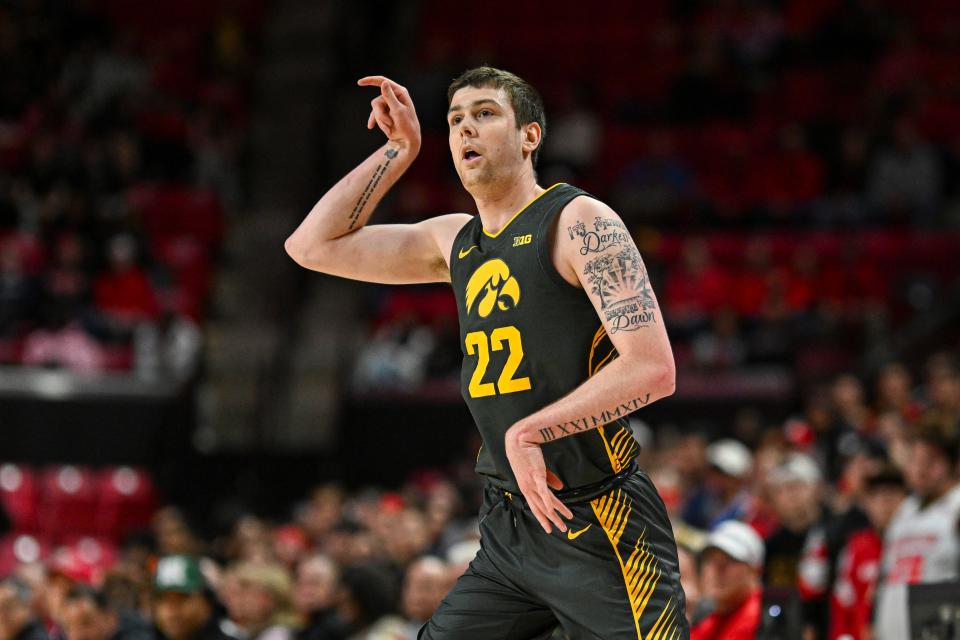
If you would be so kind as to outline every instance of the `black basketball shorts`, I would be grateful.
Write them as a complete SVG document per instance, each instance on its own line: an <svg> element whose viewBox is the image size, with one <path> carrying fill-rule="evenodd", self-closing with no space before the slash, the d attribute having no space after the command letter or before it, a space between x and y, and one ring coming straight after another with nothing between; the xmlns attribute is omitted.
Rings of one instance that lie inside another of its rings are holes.
<svg viewBox="0 0 960 640"><path fill-rule="evenodd" d="M646 473L636 469L595 497L570 504L575 517L567 523L569 531L546 533L522 500L488 484L480 514L481 550L418 635L421 640L536 640L550 638L558 624L569 639L636 640L676 640L689 638L684 595L680 582L676 547L665 507Z"/></svg>

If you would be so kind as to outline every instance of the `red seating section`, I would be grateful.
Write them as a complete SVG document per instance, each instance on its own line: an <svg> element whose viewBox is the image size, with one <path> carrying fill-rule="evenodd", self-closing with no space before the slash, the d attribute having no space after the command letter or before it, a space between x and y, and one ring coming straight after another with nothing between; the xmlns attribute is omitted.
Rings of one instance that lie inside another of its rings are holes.
<svg viewBox="0 0 960 640"><path fill-rule="evenodd" d="M150 475L142 469L123 466L98 470L70 465L54 466L38 471L24 465L0 463L0 502L12 521L13 532L3 543L5 551L0 550L0 554L12 551L17 535L32 534L42 549L46 543L63 544L94 537L104 549L111 547L129 534L147 528L160 501ZM87 556L95 555L94 551L87 549Z"/></svg>

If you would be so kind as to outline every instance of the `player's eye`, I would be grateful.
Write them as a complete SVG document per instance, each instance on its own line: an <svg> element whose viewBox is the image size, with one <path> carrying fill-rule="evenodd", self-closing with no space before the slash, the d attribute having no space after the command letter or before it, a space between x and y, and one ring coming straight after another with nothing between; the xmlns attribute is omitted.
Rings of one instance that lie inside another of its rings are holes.
<svg viewBox="0 0 960 640"><path fill-rule="evenodd" d="M488 109L485 109L480 111L478 115L482 117L486 115L493 115L492 111Z"/></svg>
<svg viewBox="0 0 960 640"><path fill-rule="evenodd" d="M459 123L462 119L462 118L463 117L458 115L451 118L451 125L455 125Z"/></svg>

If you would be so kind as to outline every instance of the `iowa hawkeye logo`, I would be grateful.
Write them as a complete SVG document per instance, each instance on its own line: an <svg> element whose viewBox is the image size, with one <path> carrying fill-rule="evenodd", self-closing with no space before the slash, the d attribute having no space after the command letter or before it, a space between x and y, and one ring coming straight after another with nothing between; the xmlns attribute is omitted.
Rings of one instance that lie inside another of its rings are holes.
<svg viewBox="0 0 960 640"><path fill-rule="evenodd" d="M520 301L520 289L516 278L510 275L509 268L505 262L499 259L493 259L483 264L471 275L466 288L466 305L468 314L472 312L475 304L477 312L481 318L486 318L493 311L495 306L502 311L506 311L515 307Z"/></svg>

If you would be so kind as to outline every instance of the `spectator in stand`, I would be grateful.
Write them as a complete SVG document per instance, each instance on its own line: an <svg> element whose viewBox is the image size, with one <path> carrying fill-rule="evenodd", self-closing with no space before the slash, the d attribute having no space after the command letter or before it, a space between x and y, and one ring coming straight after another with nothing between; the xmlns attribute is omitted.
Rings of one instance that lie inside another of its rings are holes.
<svg viewBox="0 0 960 640"><path fill-rule="evenodd" d="M956 424L960 419L960 367L954 357L946 353L942 353L933 356L927 366L927 372L926 381L928 406L923 416L924 422L935 422L945 425Z"/></svg>
<svg viewBox="0 0 960 640"><path fill-rule="evenodd" d="M765 541L765 562L763 580L765 586L792 590L798 586L799 568L806 539L812 528L823 520L826 514L821 504L821 473L813 459L803 453L789 453L779 466L771 471L767 480L769 499L780 525Z"/></svg>
<svg viewBox="0 0 960 640"><path fill-rule="evenodd" d="M24 267L21 248L15 237L0 241L0 338L16 336L36 314L36 308L39 297L39 289L35 279L28 274Z"/></svg>
<svg viewBox="0 0 960 640"><path fill-rule="evenodd" d="M292 588L290 576L280 564L254 564L247 561L231 566L225 574L221 597L228 613L220 622L220 632L236 640L292 640L291 624L295 622L290 609Z"/></svg>
<svg viewBox="0 0 960 640"><path fill-rule="evenodd" d="M725 308L714 314L710 330L701 332L695 337L692 343L693 364L708 370L727 370L736 368L743 365L747 359L747 346L742 337L736 312L729 308Z"/></svg>
<svg viewBox="0 0 960 640"><path fill-rule="evenodd" d="M391 571L382 567L367 564L345 568L342 574L342 596L338 604L338 616L346 624L347 635L343 637L352 640L364 640L368 638L376 638L380 640L406 640L406 628L403 620L394 614L397 595L397 587Z"/></svg>
<svg viewBox="0 0 960 640"><path fill-rule="evenodd" d="M293 524L283 524L272 529L271 533L273 557L289 569L294 569L300 562L306 558L310 545L309 541L305 532L301 527Z"/></svg>
<svg viewBox="0 0 960 640"><path fill-rule="evenodd" d="M63 368L86 374L95 373L103 369L105 357L102 347L88 334L76 320L71 321L64 318L51 318L44 327L36 329L27 336L24 344L22 360L24 365Z"/></svg>
<svg viewBox="0 0 960 640"><path fill-rule="evenodd" d="M681 268L671 270L666 281L664 303L669 312L672 330L678 330L688 334L708 325L711 314L732 303L730 291L731 284L729 276L724 269L713 260L707 242L701 238L692 238L683 243Z"/></svg>
<svg viewBox="0 0 960 640"><path fill-rule="evenodd" d="M732 439L723 439L709 445L706 450L706 458L709 468L703 497L698 496L696 503L689 504L684 516L685 521L696 528L708 530L729 519L747 519L753 514L755 498L750 487L750 479L753 469L753 457L749 449L741 443Z"/></svg>
<svg viewBox="0 0 960 640"><path fill-rule="evenodd" d="M42 623L35 615L32 609L33 599L33 592L29 585L24 581L14 577L8 577L0 581L0 640L47 640L47 634Z"/></svg>
<svg viewBox="0 0 960 640"><path fill-rule="evenodd" d="M778 148L771 157L766 158L757 178L761 204L777 219L784 220L798 209L811 203L823 190L824 170L820 158L808 149L805 130L798 123L792 123L781 128L778 139Z"/></svg>
<svg viewBox="0 0 960 640"><path fill-rule="evenodd" d="M593 96L597 93L595 89L585 86L573 86L563 94L556 114L550 123L551 135L547 137L543 151L543 157L546 163L546 171L564 175L581 176L596 163L600 147L602 122L590 103Z"/></svg>
<svg viewBox="0 0 960 640"><path fill-rule="evenodd" d="M824 508L825 517L812 527L806 538L799 568L799 589L803 604L803 616L806 625L816 631L817 637L825 637L829 624L829 598L836 582L838 557L852 534L869 526L869 520L862 507L867 489L867 480L878 472L887 462L884 449L878 442L862 438L857 451L846 460L829 509Z"/></svg>
<svg viewBox="0 0 960 640"><path fill-rule="evenodd" d="M881 571L884 580L878 586L874 635L877 640L901 640L910 636L908 624L907 585L955 580L960 572L960 533L956 527L960 517L960 481L957 467L960 456L960 431L957 424L922 423L914 434L905 475L911 494L900 506L885 533Z"/></svg>
<svg viewBox="0 0 960 640"><path fill-rule="evenodd" d="M153 533L156 539L157 549L161 555L194 555L200 551L201 544L192 530L184 514L180 509L171 506L161 509L154 515L152 525Z"/></svg>
<svg viewBox="0 0 960 640"><path fill-rule="evenodd" d="M152 286L144 271L137 263L137 251L136 242L131 235L121 234L110 239L108 250L108 270L98 276L94 286L96 305L104 315L111 333L121 337L129 336L139 323L154 319L159 313L158 303Z"/></svg>
<svg viewBox="0 0 960 640"><path fill-rule="evenodd" d="M423 513L416 509L408 508L393 512L384 507L376 519L374 533L377 537L388 560L398 572L398 579L402 574L403 570L411 561L424 553L429 547L433 541L429 538L429 530Z"/></svg>
<svg viewBox="0 0 960 640"><path fill-rule="evenodd" d="M850 535L837 559L836 578L830 600L830 615L829 640L869 640L872 636L870 632L873 613L873 605L885 531L906 495L906 489L902 475L895 467L888 466L870 475L866 481L866 487L860 503L869 520L869 525Z"/></svg>
<svg viewBox="0 0 960 640"><path fill-rule="evenodd" d="M707 613L703 613L702 587L697 555L692 549L678 543L678 563L681 579L681 583L685 597L685 613L688 621L693 628Z"/></svg>
<svg viewBox="0 0 960 640"><path fill-rule="evenodd" d="M293 599L295 608L304 624L297 636L298 640L327 640L340 635L342 631L342 624L336 614L336 602L339 590L339 570L335 563L327 556L318 554L307 558L301 562L297 568Z"/></svg>
<svg viewBox="0 0 960 640"><path fill-rule="evenodd" d="M82 585L73 587L68 593L63 605L63 629L65 640L152 640L152 634L148 626L141 619L130 616L123 616L113 609L103 593L89 586Z"/></svg>
<svg viewBox="0 0 960 640"><path fill-rule="evenodd" d="M868 210L865 195L868 149L868 137L861 128L847 128L842 132L839 148L832 156L827 174L828 178L827 192L815 209L815 217L822 224L833 226L855 226L867 220Z"/></svg>
<svg viewBox="0 0 960 640"><path fill-rule="evenodd" d="M913 399L911 375L903 364L898 362L892 362L882 368L876 380L876 402L875 407L878 414L893 412L909 422L915 422L921 415L921 406Z"/></svg>
<svg viewBox="0 0 960 640"><path fill-rule="evenodd" d="M217 625L212 597L201 572L198 560L190 556L165 556L158 561L154 580L153 619L159 634L158 640L228 640Z"/></svg>
<svg viewBox="0 0 960 640"><path fill-rule="evenodd" d="M753 529L742 522L727 521L719 525L710 535L701 558L703 595L712 602L713 612L695 626L691 632L690 640L754 640L760 623L762 594L760 578L764 561L764 550L763 541Z"/></svg>
<svg viewBox="0 0 960 640"><path fill-rule="evenodd" d="M228 543L227 555L231 560L242 561L254 564L271 563L274 559L273 547L270 528L266 522L258 517L247 513L236 520L234 524L232 534Z"/></svg>
<svg viewBox="0 0 960 640"><path fill-rule="evenodd" d="M455 517L459 515L462 507L460 496L455 485L447 480L435 480L427 490L425 510L428 538L442 548L446 548L459 541L458 532L452 527Z"/></svg>
<svg viewBox="0 0 960 640"><path fill-rule="evenodd" d="M656 131L651 134L646 143L646 153L627 164L618 177L612 193L613 203L625 220L668 225L676 224L690 214L685 210L694 196L695 182L692 170L677 151L674 138L668 131Z"/></svg>
<svg viewBox="0 0 960 640"><path fill-rule="evenodd" d="M836 378L830 388L829 399L831 417L826 430L817 434L818 457L824 462L828 480L836 481L841 474L843 460L855 452L860 442L860 436L870 432L872 413L865 401L863 385L857 377L851 374L842 374Z"/></svg>
<svg viewBox="0 0 960 640"><path fill-rule="evenodd" d="M134 364L137 374L146 378L184 380L196 372L201 351L202 337L200 330L192 320L177 313L168 298L164 298L162 312L155 322L144 322L137 325L134 332Z"/></svg>
<svg viewBox="0 0 960 640"><path fill-rule="evenodd" d="M313 544L319 544L334 528L341 520L345 497L344 489L332 483L315 488L312 492L309 500L298 515L298 523L304 528Z"/></svg>
<svg viewBox="0 0 960 640"><path fill-rule="evenodd" d="M794 251L790 268L786 274L786 287L785 296L788 307L795 319L803 322L796 327L803 334L811 334L816 329L813 316L818 298L818 282L820 278L820 260L815 250L808 246L801 246Z"/></svg>
<svg viewBox="0 0 960 640"><path fill-rule="evenodd" d="M935 221L941 197L943 170L940 159L932 145L922 138L911 118L905 116L898 119L893 128L891 144L884 146L878 151L871 164L868 179L868 190L870 202L887 220L916 221L928 225Z"/></svg>
<svg viewBox="0 0 960 640"><path fill-rule="evenodd" d="M401 600L401 611L407 622L406 640L416 640L420 629L432 615L453 584L447 565L443 560L430 556L425 556L412 562L407 570L402 589Z"/></svg>
<svg viewBox="0 0 960 640"><path fill-rule="evenodd" d="M760 316L768 299L769 285L773 272L773 265L770 245L768 239L759 236L751 239L745 248L745 256L743 265L732 284L733 302L738 313L746 319L755 320Z"/></svg>

